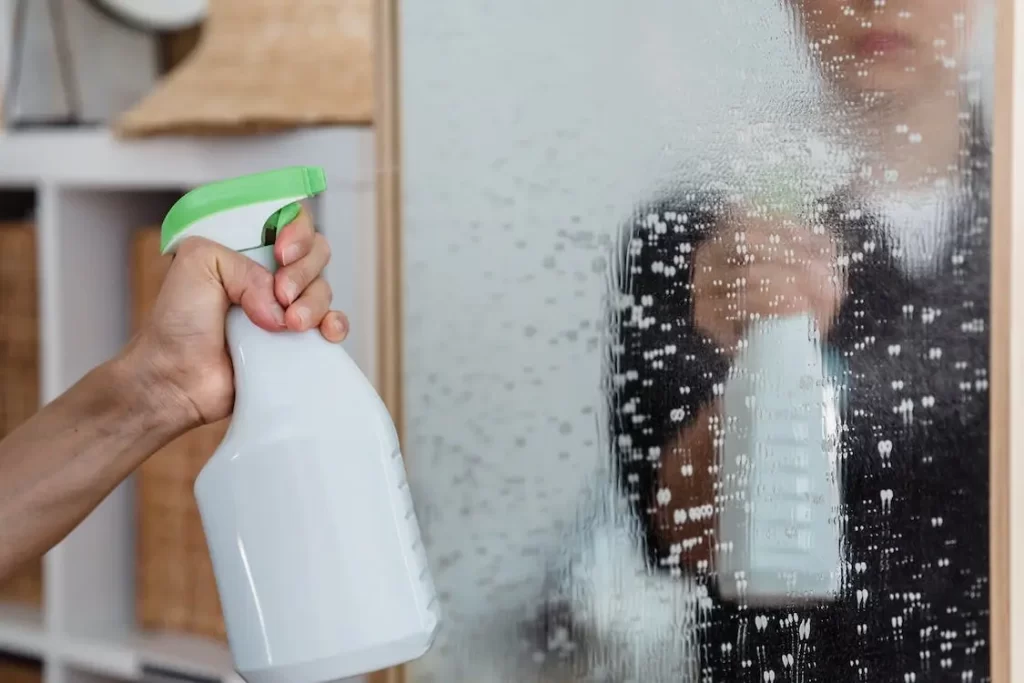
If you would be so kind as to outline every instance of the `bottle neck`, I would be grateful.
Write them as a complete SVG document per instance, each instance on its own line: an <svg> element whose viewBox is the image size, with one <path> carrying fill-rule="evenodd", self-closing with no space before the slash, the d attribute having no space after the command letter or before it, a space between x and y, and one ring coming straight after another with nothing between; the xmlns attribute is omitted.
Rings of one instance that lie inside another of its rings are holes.
<svg viewBox="0 0 1024 683"><path fill-rule="evenodd" d="M239 306L233 306L228 313L226 328L227 341L233 365L236 391L236 414L262 410L276 411L282 392L286 395L296 381L294 367L296 355L294 333L284 332L272 333L257 327ZM278 267L274 253L274 245L244 250L239 252L273 273ZM251 405L252 396L258 396L259 400Z"/></svg>
<svg viewBox="0 0 1024 683"><path fill-rule="evenodd" d="M278 265L274 253L274 245L258 247L238 252L258 263L272 273L276 272Z"/></svg>
<svg viewBox="0 0 1024 683"><path fill-rule="evenodd" d="M235 388L235 418L244 418L260 422L267 419L275 420L300 388L304 377L303 366L309 353L304 354L303 343L306 333L284 332L269 332L255 325L241 307L234 306L228 311L226 329L227 344L232 362Z"/></svg>

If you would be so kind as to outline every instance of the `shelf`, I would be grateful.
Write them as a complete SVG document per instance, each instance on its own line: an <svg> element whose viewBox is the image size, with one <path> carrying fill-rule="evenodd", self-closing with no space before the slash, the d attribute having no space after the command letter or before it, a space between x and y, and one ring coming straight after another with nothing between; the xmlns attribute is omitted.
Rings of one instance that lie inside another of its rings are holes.
<svg viewBox="0 0 1024 683"><path fill-rule="evenodd" d="M42 657L47 650L47 635L43 625L43 618L40 609L10 604L0 604L0 650L14 654L35 657Z"/></svg>
<svg viewBox="0 0 1024 683"><path fill-rule="evenodd" d="M331 184L372 184L373 129L362 127L332 127L267 135L212 138L202 137L165 137L126 141L115 137L106 129L66 129L19 131L0 134L0 186L15 187L44 184L59 184L66 187L178 189L279 166L318 164L327 167Z"/></svg>
<svg viewBox="0 0 1024 683"><path fill-rule="evenodd" d="M153 670L201 680L220 681L224 683L245 683L234 671L230 655L226 646L185 635L128 633L123 635L72 638L64 641L60 647L62 659L69 665L83 671L130 680L141 680L147 672Z"/></svg>

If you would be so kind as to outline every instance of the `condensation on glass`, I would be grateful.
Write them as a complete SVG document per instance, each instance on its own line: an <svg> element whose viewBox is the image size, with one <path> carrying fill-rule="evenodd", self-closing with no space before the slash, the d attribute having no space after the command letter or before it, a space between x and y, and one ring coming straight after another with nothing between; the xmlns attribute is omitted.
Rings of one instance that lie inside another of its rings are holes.
<svg viewBox="0 0 1024 683"><path fill-rule="evenodd" d="M490 1L453 5L402 5L406 449L414 492L447 621L433 651L408 669L411 682L930 682L980 683L989 679L988 495L990 155L993 8L989 0L658 0L643 3Z"/></svg>

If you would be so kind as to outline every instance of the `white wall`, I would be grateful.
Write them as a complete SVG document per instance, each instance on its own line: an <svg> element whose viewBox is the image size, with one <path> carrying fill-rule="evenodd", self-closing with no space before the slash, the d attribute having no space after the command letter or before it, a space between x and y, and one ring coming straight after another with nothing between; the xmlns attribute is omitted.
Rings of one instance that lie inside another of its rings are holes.
<svg viewBox="0 0 1024 683"><path fill-rule="evenodd" d="M545 563L566 562L565 553L590 543L590 563L603 565L603 592L590 580L588 617L608 630L640 615L647 635L662 637L686 596L661 587L667 608L658 613L635 594L641 588L630 578L637 561L619 534L609 546L598 542L612 512L596 517L582 505L616 509L598 470L609 461L601 439L603 320L611 242L632 208L673 184L728 177L736 161L759 163L782 133L747 127L730 112L734 107L754 121L799 130L811 124L815 85L795 56L788 19L774 3L745 0L650 0L638 4L606 0L466 0L444 3L403 3L402 34L405 282L406 451L439 589L446 595L447 630L432 653L413 667L414 681L516 681L530 655L518 653L512 625L535 602L545 578ZM581 496L596 481L599 500L586 503ZM741 131L755 140L744 148Z"/></svg>

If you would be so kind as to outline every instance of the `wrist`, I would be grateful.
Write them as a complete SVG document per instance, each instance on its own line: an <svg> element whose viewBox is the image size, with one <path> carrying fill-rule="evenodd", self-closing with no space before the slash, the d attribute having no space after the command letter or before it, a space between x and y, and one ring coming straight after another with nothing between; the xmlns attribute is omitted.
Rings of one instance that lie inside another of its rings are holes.
<svg viewBox="0 0 1024 683"><path fill-rule="evenodd" d="M114 358L106 364L106 371L109 375L109 380L132 409L140 412L148 428L173 438L201 424L201 417L189 398L175 385L167 368L162 368L157 355L146 351L145 342L139 338L135 338Z"/></svg>

